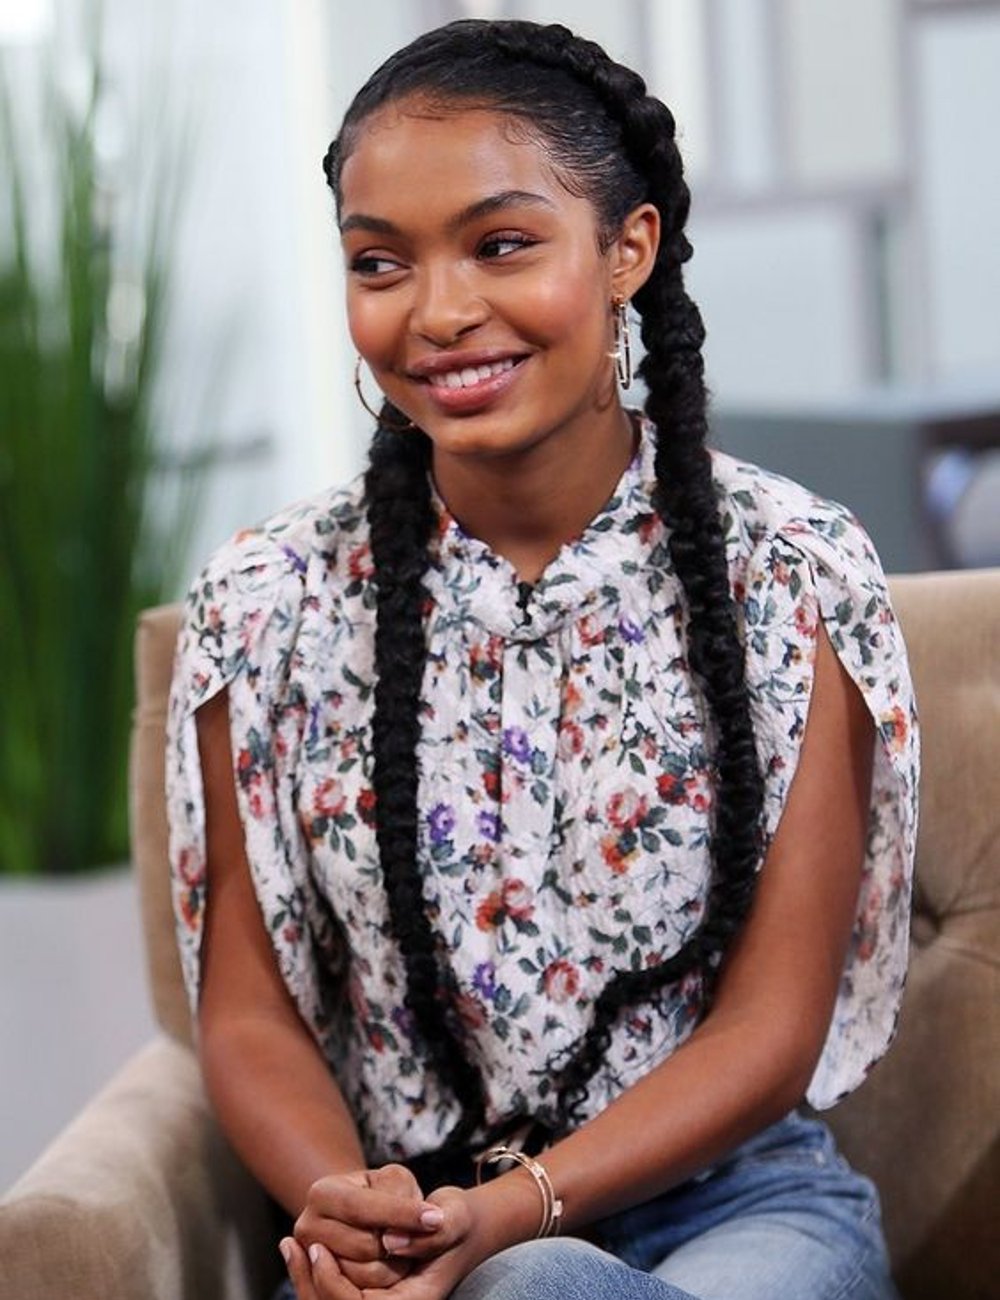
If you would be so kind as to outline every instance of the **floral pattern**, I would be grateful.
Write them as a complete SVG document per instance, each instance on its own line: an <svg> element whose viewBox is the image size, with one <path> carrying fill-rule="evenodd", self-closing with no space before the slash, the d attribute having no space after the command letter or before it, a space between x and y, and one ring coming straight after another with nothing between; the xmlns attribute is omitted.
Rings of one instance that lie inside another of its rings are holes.
<svg viewBox="0 0 1000 1300"><path fill-rule="evenodd" d="M676 951L696 926L705 906L712 802L711 735L686 663L683 598L666 549L666 528L652 510L652 441L649 431L606 508L551 563L523 609L512 566L459 528L442 503L431 557L419 780L419 861L429 913L450 965L449 998L469 1050L488 1080L489 1120L524 1110L551 1119L553 1075L588 1026L592 1005L613 972L655 964ZM221 547L191 589L176 665L169 720L168 793L174 897L185 979L195 1005L205 899L204 814L194 719L197 706L228 685L236 786L253 880L283 977L353 1107L373 1161L435 1148L457 1118L453 1098L438 1086L403 1001L404 973L389 927L374 833L370 774L374 597L361 485L301 503ZM714 452L732 586L740 612L760 760L766 776L766 832L773 836L787 798L804 735L819 620L875 718L877 742L866 859L854 933L826 1046L807 1095L814 1106L827 1107L858 1084L892 1037L905 972L918 767L914 703L903 644L871 543L850 513L771 473ZM684 1041L701 1015L701 989L692 977L623 1017L589 1092L586 1113L595 1113Z"/></svg>

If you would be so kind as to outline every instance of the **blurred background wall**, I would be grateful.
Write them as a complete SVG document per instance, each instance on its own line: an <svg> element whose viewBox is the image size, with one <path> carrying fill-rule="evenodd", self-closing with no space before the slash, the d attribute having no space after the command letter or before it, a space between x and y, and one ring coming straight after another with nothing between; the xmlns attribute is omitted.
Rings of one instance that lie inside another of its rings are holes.
<svg viewBox="0 0 1000 1300"><path fill-rule="evenodd" d="M325 0L104 0L101 38L110 106L102 124L107 152L141 120L146 152L181 147L185 164L170 241L172 292L154 409L164 452L182 458L210 441L213 449L183 570L188 576L229 532L361 468L369 428L350 387L353 356L343 323L341 270L332 207L319 162L353 91L379 60L425 28L462 15L563 20L641 71L675 111L694 197L689 284L706 318L708 368L721 444L795 475L858 509L892 569L1000 561L1000 240L1000 157L993 139L1000 112L1000 2L965 0L472 0L370 0L362 7ZM10 888L14 920L0 918L0 952L16 953L16 968L0 982L0 1187L8 1182L148 1030L128 875L102 882L93 920L84 920L82 894L41 910L25 893ZM0 50L24 82L44 49L53 45L70 84L89 6L85 0L0 0ZM99 936L100 959L78 955L72 976L54 974L60 910L71 928ZM68 987L88 965L99 969L98 984L74 1009ZM115 183L126 193L134 181L120 170Z"/></svg>

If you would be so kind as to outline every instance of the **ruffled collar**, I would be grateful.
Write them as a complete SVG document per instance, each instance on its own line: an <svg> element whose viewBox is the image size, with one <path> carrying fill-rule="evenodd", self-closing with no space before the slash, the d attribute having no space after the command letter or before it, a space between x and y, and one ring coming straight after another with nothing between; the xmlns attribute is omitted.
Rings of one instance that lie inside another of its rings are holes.
<svg viewBox="0 0 1000 1300"><path fill-rule="evenodd" d="M652 490L655 485L654 436L650 423L640 418L638 447L607 502L578 536L563 546L527 594L512 564L482 541L465 533L431 485L439 522L438 537L427 581L439 612L462 619L473 618L486 632L514 642L528 643L548 638L569 622L585 618L619 602L622 579L638 571L648 559L651 533L660 526L652 507Z"/></svg>

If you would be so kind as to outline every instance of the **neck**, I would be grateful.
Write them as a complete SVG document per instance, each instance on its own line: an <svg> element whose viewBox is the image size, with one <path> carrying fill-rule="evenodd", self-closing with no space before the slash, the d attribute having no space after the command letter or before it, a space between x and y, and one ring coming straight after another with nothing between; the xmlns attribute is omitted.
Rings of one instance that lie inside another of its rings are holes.
<svg viewBox="0 0 1000 1300"><path fill-rule="evenodd" d="M635 432L627 413L617 403L607 422L595 427L583 446L579 437L570 437L557 430L537 444L520 452L494 457L433 454L433 472L438 492L465 532L480 539L512 564L522 582L535 583L562 546L580 534L607 502L634 454Z"/></svg>

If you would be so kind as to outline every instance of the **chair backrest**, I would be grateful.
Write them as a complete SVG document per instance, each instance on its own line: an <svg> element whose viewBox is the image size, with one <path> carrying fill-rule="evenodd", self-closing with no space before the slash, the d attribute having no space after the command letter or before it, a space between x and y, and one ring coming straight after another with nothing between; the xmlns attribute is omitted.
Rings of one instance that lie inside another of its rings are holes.
<svg viewBox="0 0 1000 1300"><path fill-rule="evenodd" d="M908 1300L985 1300L1000 1277L1000 1000L1000 570L904 576L891 581L893 599L907 641L922 720L923 750L922 802L910 972L897 1043L862 1088L829 1116L848 1157L877 1180L883 1195L886 1228L896 1271ZM169 606L147 611L136 633L137 703L133 741L131 793L133 855L139 875L151 986L157 1016L164 1029L182 1042L191 1042L191 1024L175 944L167 865L167 833L163 791L165 711L180 608Z"/></svg>
<svg viewBox="0 0 1000 1300"><path fill-rule="evenodd" d="M922 726L921 806L909 976L896 1043L862 1088L833 1111L830 1121L847 1156L873 1177L882 1192L886 1230L897 1276L907 1300L985 1300L1000 1287L1000 569L897 577L891 583L892 597L907 643Z"/></svg>
<svg viewBox="0 0 1000 1300"><path fill-rule="evenodd" d="M186 1045L192 1043L192 1026L176 943L170 883L165 787L165 732L167 707L175 649L182 617L181 605L168 605L147 610L139 617L135 642L136 703L133 718L129 782L131 851L138 878L148 972L154 1011L162 1029Z"/></svg>

